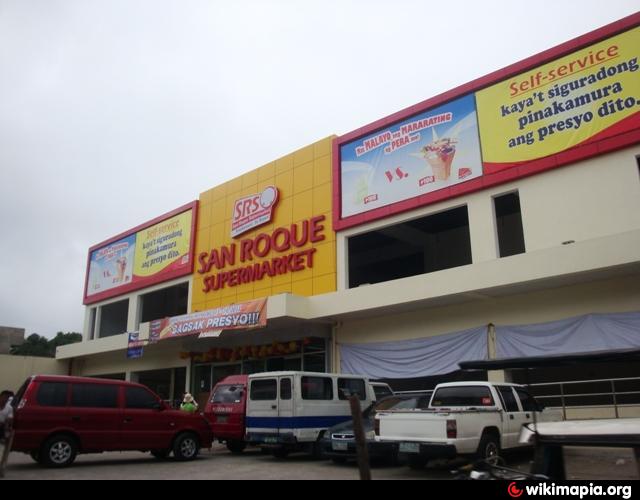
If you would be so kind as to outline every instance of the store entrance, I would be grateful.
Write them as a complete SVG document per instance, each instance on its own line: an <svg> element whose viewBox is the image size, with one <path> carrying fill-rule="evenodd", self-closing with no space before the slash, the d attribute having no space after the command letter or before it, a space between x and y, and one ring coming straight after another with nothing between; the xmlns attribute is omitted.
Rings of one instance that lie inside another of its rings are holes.
<svg viewBox="0 0 640 500"><path fill-rule="evenodd" d="M274 355L277 349L272 350L270 355L268 350L246 348L242 349L246 354L246 358L233 362L220 362L200 363L194 358L194 364L192 382L192 393L203 410L211 391L220 380L231 375L258 373L276 371L294 371L327 372L327 340L323 338L308 338L303 341L289 343L291 353L287 355Z"/></svg>

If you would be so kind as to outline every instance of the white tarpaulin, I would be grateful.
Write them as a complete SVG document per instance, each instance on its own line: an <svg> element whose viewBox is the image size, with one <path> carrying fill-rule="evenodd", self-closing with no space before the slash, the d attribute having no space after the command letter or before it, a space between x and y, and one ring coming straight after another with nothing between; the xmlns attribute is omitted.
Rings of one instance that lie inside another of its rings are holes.
<svg viewBox="0 0 640 500"><path fill-rule="evenodd" d="M546 323L512 326L496 326L497 350L497 358L540 356L551 354L568 354L640 347L640 311L629 313L599 314L592 314Z"/></svg>
<svg viewBox="0 0 640 500"><path fill-rule="evenodd" d="M484 326L468 330L432 337L394 342L363 344L344 344L340 346L341 364L342 373L359 374L376 379L397 379L423 377L444 374L459 370L458 362L462 361L487 359L487 328Z"/></svg>

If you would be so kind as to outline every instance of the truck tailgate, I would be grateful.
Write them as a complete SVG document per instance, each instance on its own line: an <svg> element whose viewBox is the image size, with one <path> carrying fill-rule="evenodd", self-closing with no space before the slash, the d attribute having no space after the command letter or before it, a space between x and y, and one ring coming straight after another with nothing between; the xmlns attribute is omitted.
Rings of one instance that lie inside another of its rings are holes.
<svg viewBox="0 0 640 500"><path fill-rule="evenodd" d="M431 413L427 415L423 412L392 412L388 413L379 413L378 417L380 421L380 441L401 441L432 442L445 441L447 436L446 431L446 424L447 416L443 414Z"/></svg>

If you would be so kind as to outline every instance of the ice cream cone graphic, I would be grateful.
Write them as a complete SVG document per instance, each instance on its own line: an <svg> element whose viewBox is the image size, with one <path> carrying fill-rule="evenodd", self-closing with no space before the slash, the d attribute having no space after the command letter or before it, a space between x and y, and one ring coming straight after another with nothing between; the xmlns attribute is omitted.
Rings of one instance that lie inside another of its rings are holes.
<svg viewBox="0 0 640 500"><path fill-rule="evenodd" d="M451 167L456 151L455 143L458 142L454 139L448 138L438 138L436 131L432 129L433 139L431 143L422 148L421 152L424 158L431 167L436 180L448 180L451 174Z"/></svg>

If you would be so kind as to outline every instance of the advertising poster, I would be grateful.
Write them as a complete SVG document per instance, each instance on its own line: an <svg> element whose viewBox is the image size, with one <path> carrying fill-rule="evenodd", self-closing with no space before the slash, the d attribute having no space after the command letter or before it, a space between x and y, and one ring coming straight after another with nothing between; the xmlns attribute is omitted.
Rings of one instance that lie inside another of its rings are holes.
<svg viewBox="0 0 640 500"><path fill-rule="evenodd" d="M232 330L262 327L267 325L267 298L255 300L223 307L206 311L152 321L150 325L150 337L162 340L194 335L199 335L204 332L211 332L221 330Z"/></svg>
<svg viewBox="0 0 640 500"><path fill-rule="evenodd" d="M395 124L387 128L340 146L342 205L341 217L347 217L422 195L466 181L482 175L482 166L474 95L468 95Z"/></svg>
<svg viewBox="0 0 640 500"><path fill-rule="evenodd" d="M88 272L84 304L91 303L180 276L192 273L192 256L194 208L182 212L143 229L136 231L113 242L92 248L89 255Z"/></svg>
<svg viewBox="0 0 640 500"><path fill-rule="evenodd" d="M139 332L129 332L128 336L128 340L127 359L133 359L142 358L144 351L144 346L145 342L139 340Z"/></svg>
<svg viewBox="0 0 640 500"><path fill-rule="evenodd" d="M96 294L114 289L132 282L133 276L133 269L136 239L136 235L134 234L102 248L91 253L89 268L89 280L88 284L87 295Z"/></svg>
<svg viewBox="0 0 640 500"><path fill-rule="evenodd" d="M188 211L137 233L136 240L134 274L134 281L188 265L190 260L190 246L192 218L192 211Z"/></svg>
<svg viewBox="0 0 640 500"><path fill-rule="evenodd" d="M628 31L477 92L476 96L485 175L511 167L629 131L640 127L640 68L638 59L640 55L640 27Z"/></svg>

